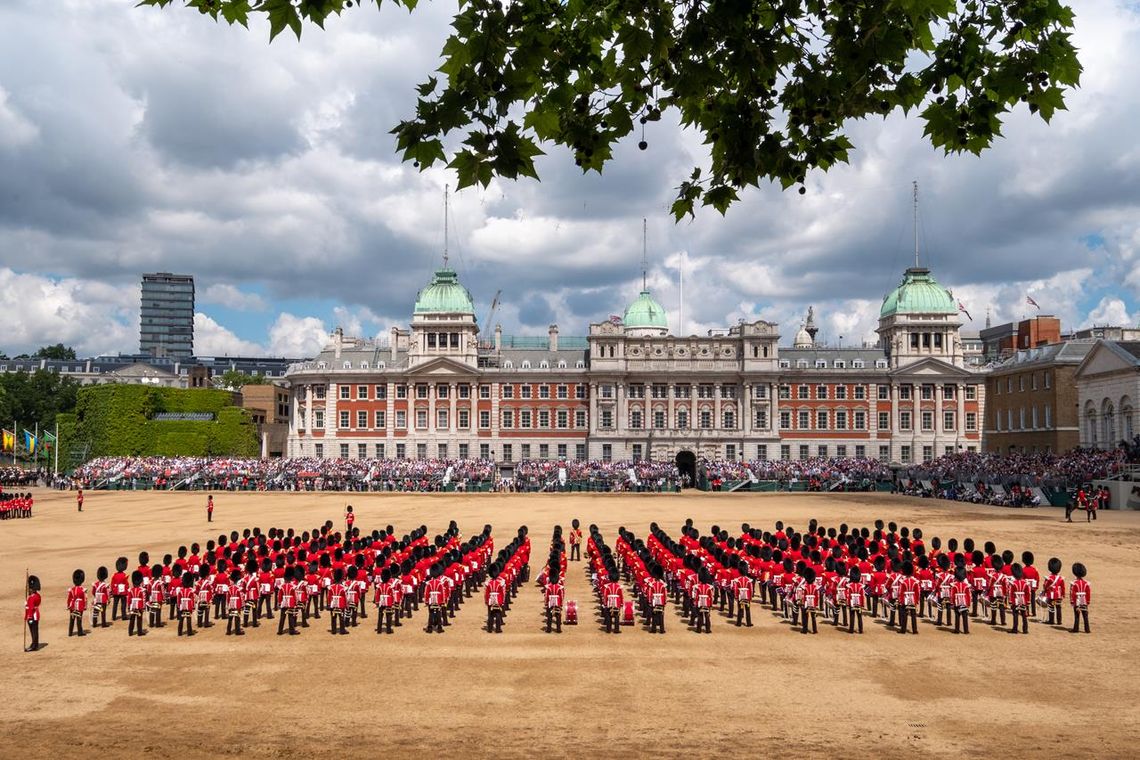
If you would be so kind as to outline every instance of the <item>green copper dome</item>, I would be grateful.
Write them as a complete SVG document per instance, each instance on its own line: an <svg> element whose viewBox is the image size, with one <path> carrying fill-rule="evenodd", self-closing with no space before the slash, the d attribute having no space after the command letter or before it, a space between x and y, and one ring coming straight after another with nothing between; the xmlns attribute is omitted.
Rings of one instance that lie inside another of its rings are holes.
<svg viewBox="0 0 1140 760"><path fill-rule="evenodd" d="M624 326L628 328L653 328L668 329L668 325L665 311L651 296L648 290L642 290L636 300L626 309L623 319Z"/></svg>
<svg viewBox="0 0 1140 760"><path fill-rule="evenodd" d="M430 284L418 293L414 308L414 313L447 313L474 314L474 305L469 291L459 283L456 272L446 268L435 271Z"/></svg>
<svg viewBox="0 0 1140 760"><path fill-rule="evenodd" d="M956 314L958 310L949 291L942 287L931 275L929 269L918 267L912 267L907 269L900 285L885 296L881 307L880 318L885 318L898 314Z"/></svg>

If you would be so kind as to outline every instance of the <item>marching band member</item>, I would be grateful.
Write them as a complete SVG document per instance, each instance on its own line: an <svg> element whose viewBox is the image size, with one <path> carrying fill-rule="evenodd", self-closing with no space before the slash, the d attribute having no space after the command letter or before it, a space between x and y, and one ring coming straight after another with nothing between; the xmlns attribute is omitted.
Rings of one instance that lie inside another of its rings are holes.
<svg viewBox="0 0 1140 760"><path fill-rule="evenodd" d="M108 577L108 570L105 566L101 566L97 569L96 580L91 587L92 605L91 627L109 627L107 620L107 606L110 600L110 587L107 581Z"/></svg>
<svg viewBox="0 0 1140 760"><path fill-rule="evenodd" d="M1019 563L1014 563L1011 568L1011 572L1013 580L1007 584L1009 591L1008 596L1012 619L1011 633L1018 633L1019 623L1023 634L1028 634L1028 618L1032 595L1032 591L1029 583L1024 577L1023 567Z"/></svg>
<svg viewBox="0 0 1140 760"><path fill-rule="evenodd" d="M67 604L69 615L68 636L77 635L82 637L86 635L83 629L83 618L86 610L87 598L86 591L83 586L85 575L83 570L77 568L73 573L73 584L67 594Z"/></svg>
<svg viewBox="0 0 1140 760"><path fill-rule="evenodd" d="M859 633L863 634L863 612L865 600L865 590L861 573L858 567L852 567L849 572L849 581L846 588L850 616L848 622L848 633L853 633L857 621Z"/></svg>
<svg viewBox="0 0 1140 760"><path fill-rule="evenodd" d="M502 633L502 628L504 613L503 604L507 595L507 589L505 581L501 577L501 568L497 563L493 563L490 567L488 572L490 577L485 586L484 593L484 599L487 610L486 632L491 633Z"/></svg>
<svg viewBox="0 0 1140 760"><path fill-rule="evenodd" d="M1063 625L1063 604L1066 594L1066 582L1064 576L1060 574L1063 566L1059 558L1053 557L1048 561L1047 566L1049 573L1043 585L1043 602L1049 610L1048 625Z"/></svg>
<svg viewBox="0 0 1140 760"><path fill-rule="evenodd" d="M241 581L241 573L235 569L230 574L226 593L225 608L227 620L226 635L244 636L245 632L242 628L242 617L245 606L245 595Z"/></svg>
<svg viewBox="0 0 1140 760"><path fill-rule="evenodd" d="M1080 562L1072 564L1072 572L1074 579L1070 587L1070 600L1073 608L1074 620L1071 633L1079 633L1079 624L1083 617L1084 633L1088 634L1090 630L1089 625L1088 608L1091 601L1091 586L1085 579L1087 572L1085 566Z"/></svg>
<svg viewBox="0 0 1140 760"><path fill-rule="evenodd" d="M954 618L954 634L960 633L969 634L970 606L974 600L973 586L967 581L967 572L964 565L960 565L955 569L954 581L950 586L950 602L952 606Z"/></svg>
<svg viewBox="0 0 1140 760"><path fill-rule="evenodd" d="M143 615L146 603L146 593L142 587L143 577L141 571L135 570L131 576L131 586L128 590L125 598L128 615L128 636L133 634L141 637L147 634L144 628L144 622Z"/></svg>
<svg viewBox="0 0 1140 760"><path fill-rule="evenodd" d="M194 611L197 605L197 596L195 585L194 575L188 571L181 573L179 585L174 591L178 613L178 627L177 636L181 637L185 631L185 636L193 636Z"/></svg>
<svg viewBox="0 0 1140 760"><path fill-rule="evenodd" d="M24 616L24 620L28 628L31 639L31 645L25 648L25 652L35 652L40 648L39 639L39 629L41 598L40 591L41 585L37 576L31 575L27 577L26 588L26 596Z"/></svg>

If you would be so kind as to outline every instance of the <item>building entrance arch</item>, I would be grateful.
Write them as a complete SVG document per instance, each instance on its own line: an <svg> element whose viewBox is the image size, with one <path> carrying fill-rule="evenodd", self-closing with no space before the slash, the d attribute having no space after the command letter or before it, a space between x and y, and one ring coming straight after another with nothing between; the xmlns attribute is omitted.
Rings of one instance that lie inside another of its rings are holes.
<svg viewBox="0 0 1140 760"><path fill-rule="evenodd" d="M683 450L676 455L675 462L685 487L692 487L697 484L696 461L696 456L693 451Z"/></svg>

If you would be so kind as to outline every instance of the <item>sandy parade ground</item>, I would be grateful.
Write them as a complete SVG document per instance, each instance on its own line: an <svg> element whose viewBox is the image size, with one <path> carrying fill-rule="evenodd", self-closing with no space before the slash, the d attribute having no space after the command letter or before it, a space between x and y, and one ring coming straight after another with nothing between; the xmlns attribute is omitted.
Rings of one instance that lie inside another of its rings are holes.
<svg viewBox="0 0 1140 760"><path fill-rule="evenodd" d="M73 493L38 491L33 519L0 521L0 672L8 705L0 739L2 757L352 757L398 750L410 756L822 756L870 757L997 755L1011 757L1134 757L1140 755L1140 557L1140 513L1101 512L1098 522L1066 524L1058 508L1016 510L868 494L501 495L345 494L218 494L214 524L206 525L204 493L90 493L78 515ZM825 526L872 525L877 518L923 529L926 538L994 540L999 549L1033 550L1043 576L1049 556L1062 557L1068 581L1074 560L1087 564L1094 595L1089 637L1032 621L1029 635L1012 635L976 621L969 636L957 636L921 620L919 637L901 636L872 621L862 637L822 625L818 636L802 636L771 611L756 609L755 628L738 628L714 613L712 636L692 633L671 604L666 636L651 636L639 625L607 637L595 618L584 562L569 565L566 595L583 605L583 621L558 636L542 632L541 592L531 583L520 592L500 637L485 633L482 599L467 600L444 636L423 634L424 608L393 635L376 636L372 616L348 636L329 636L324 617L297 637L279 637L264 624L242 639L224 636L224 624L180 640L171 626L129 640L124 621L81 638L68 638L65 596L73 568L85 569L89 586L97 567L146 549L154 562L179 546L252 526L311 529L329 519L339 526L346 502L354 505L362 533L393 523L397 537L423 523L432 537L455 519L466 536L490 522L499 548L525 523L535 544L531 565L538 574L553 524L597 523L612 547L620 524L644 539L653 520L675 537L688 516L704 534L715 523L737 535L742 521L767 530L779 518L802 530L813 517ZM44 582L42 651L22 653L23 580L26 567Z"/></svg>

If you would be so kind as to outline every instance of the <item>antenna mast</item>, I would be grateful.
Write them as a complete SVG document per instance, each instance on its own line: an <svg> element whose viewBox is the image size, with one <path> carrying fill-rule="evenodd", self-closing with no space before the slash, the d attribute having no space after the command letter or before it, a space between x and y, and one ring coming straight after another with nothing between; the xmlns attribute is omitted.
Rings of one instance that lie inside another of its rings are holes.
<svg viewBox="0 0 1140 760"><path fill-rule="evenodd" d="M447 270L449 260L448 241L449 231L448 227L449 205L449 186L445 184L444 199L444 232L445 236L443 252L443 268Z"/></svg>
<svg viewBox="0 0 1140 760"><path fill-rule="evenodd" d="M647 290L647 221L645 217L643 217L643 254L642 259L643 281L643 290Z"/></svg>
<svg viewBox="0 0 1140 760"><path fill-rule="evenodd" d="M919 250L918 227L918 183L916 179L912 182L913 194L913 215L914 237L914 245L915 267L919 268Z"/></svg>

